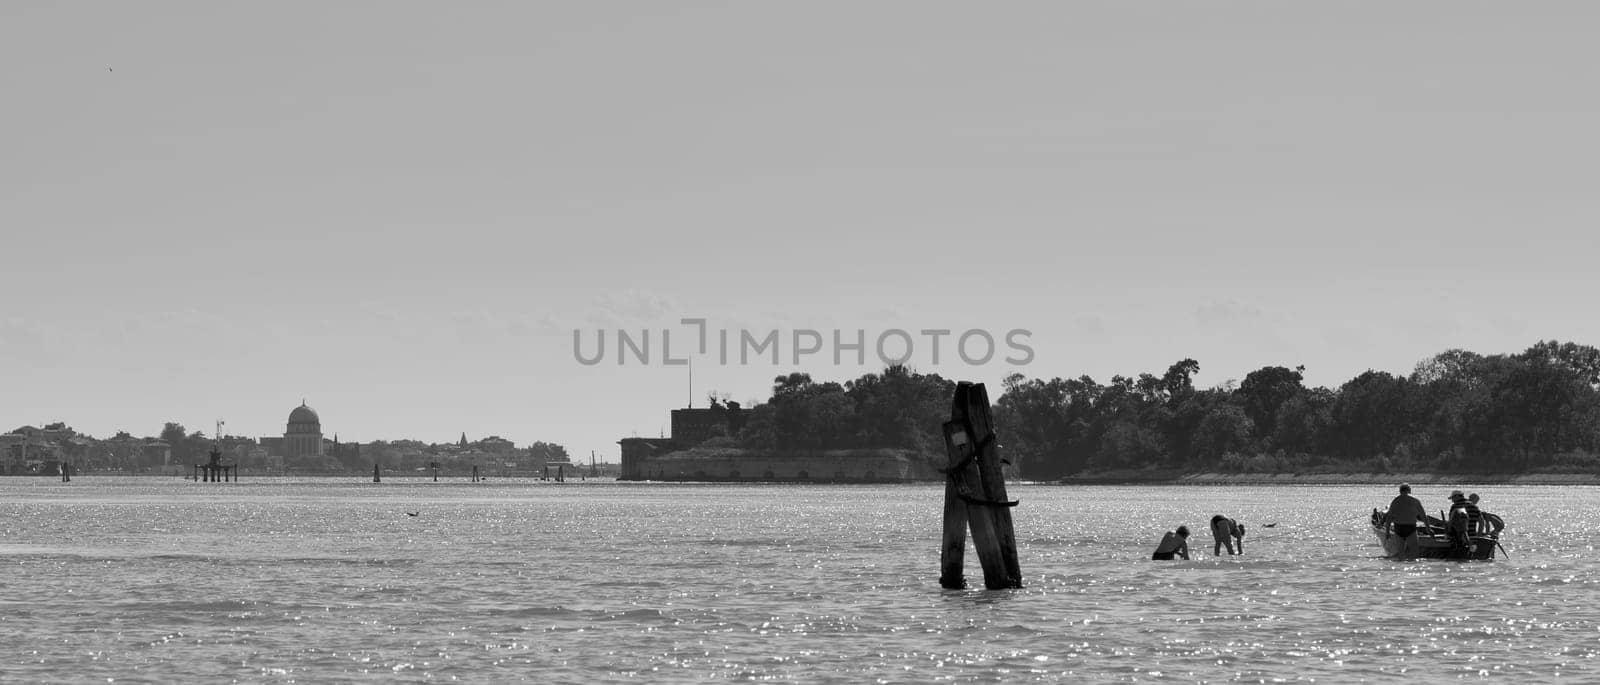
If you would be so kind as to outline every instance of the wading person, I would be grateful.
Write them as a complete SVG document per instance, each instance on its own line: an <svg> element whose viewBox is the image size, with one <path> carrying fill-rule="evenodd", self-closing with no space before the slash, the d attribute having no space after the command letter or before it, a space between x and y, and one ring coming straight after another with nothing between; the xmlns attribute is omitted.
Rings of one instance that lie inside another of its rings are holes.
<svg viewBox="0 0 1600 685"><path fill-rule="evenodd" d="M1387 534L1400 536L1401 540L1400 549L1396 554L1397 558L1404 560L1414 560L1418 556L1420 544L1417 534L1417 525L1426 523L1427 517L1426 510L1418 499L1411 495L1411 487L1407 484L1400 484L1399 493L1391 502L1385 517L1386 529Z"/></svg>
<svg viewBox="0 0 1600 685"><path fill-rule="evenodd" d="M1186 526L1180 525L1175 532L1167 532L1152 555L1152 560L1171 560L1178 556L1185 560L1190 560L1187 544L1187 539L1190 533Z"/></svg>
<svg viewBox="0 0 1600 685"><path fill-rule="evenodd" d="M1220 514L1212 516L1210 526L1214 541L1214 556L1218 556L1225 545L1231 555L1241 553L1235 550L1234 540L1237 523L1233 520Z"/></svg>
<svg viewBox="0 0 1600 685"><path fill-rule="evenodd" d="M1243 555L1243 538L1245 534L1245 526L1237 522L1237 520L1229 519L1232 526L1232 535L1234 539L1234 543L1238 554Z"/></svg>

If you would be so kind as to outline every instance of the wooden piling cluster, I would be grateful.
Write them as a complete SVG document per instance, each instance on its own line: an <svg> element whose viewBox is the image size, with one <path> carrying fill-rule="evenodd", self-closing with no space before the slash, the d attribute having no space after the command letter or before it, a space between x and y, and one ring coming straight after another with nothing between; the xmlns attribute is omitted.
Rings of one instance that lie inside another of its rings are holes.
<svg viewBox="0 0 1600 685"><path fill-rule="evenodd" d="M963 562L968 526L983 570L986 589L1022 588L1011 510L1018 503L1007 498L989 400L983 383L960 382L952 400L951 420L942 425L948 459L941 557L941 586L950 589L964 589Z"/></svg>
<svg viewBox="0 0 1600 685"><path fill-rule="evenodd" d="M232 465L212 464L195 464L194 469L193 479L205 482L232 482L238 480L237 467Z"/></svg>
<svg viewBox="0 0 1600 685"><path fill-rule="evenodd" d="M215 448L209 453L209 460L206 464L194 464L194 479L206 482L225 482L238 481L237 466L221 464L222 452Z"/></svg>

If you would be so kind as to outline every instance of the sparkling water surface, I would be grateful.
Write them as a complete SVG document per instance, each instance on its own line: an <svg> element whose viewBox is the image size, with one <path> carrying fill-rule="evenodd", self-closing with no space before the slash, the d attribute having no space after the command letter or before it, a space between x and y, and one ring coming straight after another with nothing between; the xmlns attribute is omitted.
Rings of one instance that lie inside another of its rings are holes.
<svg viewBox="0 0 1600 685"><path fill-rule="evenodd" d="M1515 678L1525 682L1600 682L1600 562L1594 558L1600 488L1481 485L1484 509L1504 516L1506 557L1480 563L1387 561L1367 528L1368 515L1395 494L1390 486L1010 486L1024 589L987 592L970 542L965 567L971 590L942 590L938 584L943 488L938 485L766 485L396 479L250 479L237 483L83 476L65 484L50 478L0 478L0 678L20 682L308 682L446 680L473 682L767 681L772 682L1333 682ZM1219 512L1248 525L1244 555L1214 557L1206 523ZM1163 532L1181 524L1193 529L1191 561L1151 562L1148 556ZM1429 509L1444 509L1448 486L1416 487Z"/></svg>

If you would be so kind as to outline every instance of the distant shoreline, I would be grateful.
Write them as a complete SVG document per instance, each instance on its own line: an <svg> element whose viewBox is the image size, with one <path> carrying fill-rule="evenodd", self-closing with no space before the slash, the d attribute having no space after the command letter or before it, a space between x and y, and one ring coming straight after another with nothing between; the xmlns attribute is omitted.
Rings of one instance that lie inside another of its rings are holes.
<svg viewBox="0 0 1600 685"><path fill-rule="evenodd" d="M1433 485L1458 485L1481 484L1508 485L1600 485L1600 473L1489 473L1443 474L1425 472L1409 473L1222 473L1215 472L1183 473L1133 471L1074 475L1053 482L1062 485L1391 485L1402 483Z"/></svg>

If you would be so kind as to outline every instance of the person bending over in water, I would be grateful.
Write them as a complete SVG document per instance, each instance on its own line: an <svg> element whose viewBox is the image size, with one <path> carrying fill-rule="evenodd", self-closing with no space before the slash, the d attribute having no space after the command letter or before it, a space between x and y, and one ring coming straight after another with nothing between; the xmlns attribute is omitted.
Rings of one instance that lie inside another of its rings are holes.
<svg viewBox="0 0 1600 685"><path fill-rule="evenodd" d="M1167 532L1152 555L1152 560L1171 560L1178 556L1185 560L1190 560L1187 544L1187 539L1190 533L1186 526L1180 525L1175 532Z"/></svg>
<svg viewBox="0 0 1600 685"><path fill-rule="evenodd" d="M1235 521L1218 513L1212 517L1210 527L1214 540L1214 556L1218 556L1225 545L1231 555L1239 554L1234 545L1235 530L1237 525Z"/></svg>
<svg viewBox="0 0 1600 685"><path fill-rule="evenodd" d="M1245 526L1237 522L1237 520L1229 519L1232 526L1232 535L1234 542L1238 554L1243 555L1243 538L1245 534Z"/></svg>

